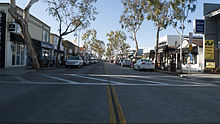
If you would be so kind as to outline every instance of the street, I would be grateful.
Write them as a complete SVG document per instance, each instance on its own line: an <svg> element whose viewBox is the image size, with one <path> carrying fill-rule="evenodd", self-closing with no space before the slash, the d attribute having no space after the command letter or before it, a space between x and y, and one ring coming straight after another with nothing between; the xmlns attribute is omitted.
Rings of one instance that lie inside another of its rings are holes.
<svg viewBox="0 0 220 124"><path fill-rule="evenodd" d="M99 63L86 66L82 68L64 68L40 70L35 72L32 72L27 75L11 76L0 77L0 123L5 124L21 124L25 123L54 124L91 123L168 123L202 123L207 124L220 123L219 114L220 116L220 89L219 85L213 84L206 81L202 81L184 78L173 75L150 71L137 71L130 68L118 66L111 63Z"/></svg>

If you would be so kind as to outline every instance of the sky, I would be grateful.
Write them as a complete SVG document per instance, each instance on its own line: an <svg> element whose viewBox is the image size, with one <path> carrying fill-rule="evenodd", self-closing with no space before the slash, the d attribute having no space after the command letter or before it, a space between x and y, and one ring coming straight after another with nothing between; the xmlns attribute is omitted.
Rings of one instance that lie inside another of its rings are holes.
<svg viewBox="0 0 220 124"><path fill-rule="evenodd" d="M133 48L135 47L135 43L130 38L129 40L130 33L129 33L125 30L121 29L121 24L119 23L120 17L122 13L124 8L121 2L121 0L97 0L96 4L95 2L95 7L97 8L98 14L95 21L93 21L88 29L95 29L97 32L98 39L104 41L107 45L108 41L106 37L106 33L110 33L110 31L113 31L120 30L124 31L126 33L127 37L126 43L127 43ZM137 39L139 44L139 48L149 48L155 46L156 36L156 29L154 26L153 22L145 20L141 26L140 30L137 33ZM54 33L58 34L58 22L51 16L50 16L46 10L47 8L47 4L43 2L45 0L38 0L40 1L33 5L30 11L30 13L51 27L51 33ZM202 19L203 17L203 3L215 3L220 4L220 0L197 0L197 4L196 2L197 7L195 12L190 14L188 18L192 20L197 19ZM170 26L167 29L160 32L160 37L167 35L177 35L176 30ZM16 3L19 7L24 8L28 2L30 0L16 0ZM191 33L193 30L193 23L189 23L191 24L186 24L185 35L188 35L190 31ZM64 37L66 39L72 42L73 42L75 38L73 34L69 34L68 36ZM4 2L9 3L9 0L0 0L0 2ZM86 31L81 31L80 34L81 35ZM82 46L82 40L78 43Z"/></svg>

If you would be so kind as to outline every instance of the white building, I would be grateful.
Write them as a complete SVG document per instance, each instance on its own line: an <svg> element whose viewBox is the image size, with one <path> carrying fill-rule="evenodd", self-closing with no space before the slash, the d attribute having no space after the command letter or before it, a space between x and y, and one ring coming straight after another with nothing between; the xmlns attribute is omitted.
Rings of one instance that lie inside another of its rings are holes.
<svg viewBox="0 0 220 124"><path fill-rule="evenodd" d="M11 16L8 11L9 5L9 3L0 3L0 32L1 36L0 41L0 68L19 67L25 66L31 63L30 60L31 60L29 56L28 49L21 35L21 31L19 26L15 23L15 21ZM53 49L53 45L49 44L49 37L50 27L35 17L31 15L30 15L28 24L29 32L31 36L33 43L35 49L39 60L40 60L45 52L45 51L49 51ZM17 10L18 14L22 15L22 10L19 6ZM10 28L13 27L9 31L9 26Z"/></svg>
<svg viewBox="0 0 220 124"><path fill-rule="evenodd" d="M168 47L170 47L179 46L180 44L180 39L179 35L166 35L164 36L159 38L159 47L166 46L164 45L168 45Z"/></svg>

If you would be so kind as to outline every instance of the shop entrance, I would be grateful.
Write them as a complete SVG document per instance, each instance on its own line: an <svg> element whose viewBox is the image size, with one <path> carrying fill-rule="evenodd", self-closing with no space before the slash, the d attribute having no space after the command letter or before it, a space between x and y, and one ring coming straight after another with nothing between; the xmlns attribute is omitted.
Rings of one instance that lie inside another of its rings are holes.
<svg viewBox="0 0 220 124"><path fill-rule="evenodd" d="M6 24L6 14L2 12L0 12L0 68L4 68L5 64L5 38Z"/></svg>

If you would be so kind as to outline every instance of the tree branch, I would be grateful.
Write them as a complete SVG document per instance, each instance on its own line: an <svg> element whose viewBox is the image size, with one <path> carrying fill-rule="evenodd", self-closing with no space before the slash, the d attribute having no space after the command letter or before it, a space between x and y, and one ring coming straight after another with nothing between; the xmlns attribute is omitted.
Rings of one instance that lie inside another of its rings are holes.
<svg viewBox="0 0 220 124"><path fill-rule="evenodd" d="M29 15L29 11L33 4L39 1L40 0L30 0L26 7L25 8L23 12L23 17L26 22L27 20Z"/></svg>

